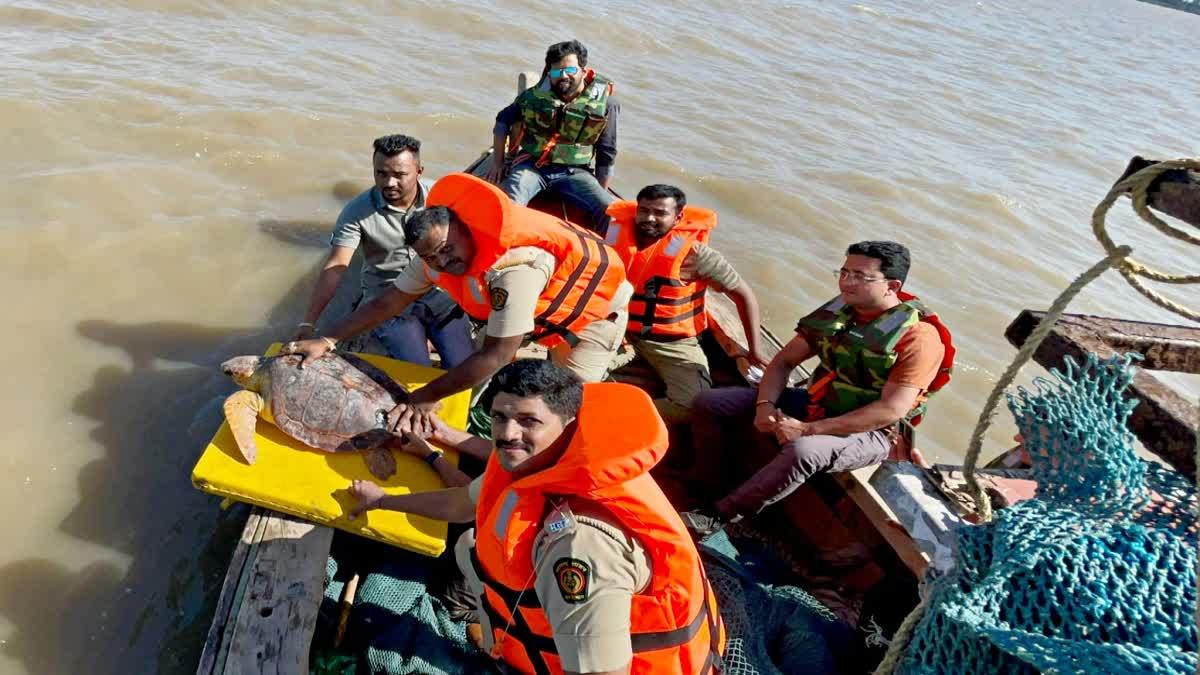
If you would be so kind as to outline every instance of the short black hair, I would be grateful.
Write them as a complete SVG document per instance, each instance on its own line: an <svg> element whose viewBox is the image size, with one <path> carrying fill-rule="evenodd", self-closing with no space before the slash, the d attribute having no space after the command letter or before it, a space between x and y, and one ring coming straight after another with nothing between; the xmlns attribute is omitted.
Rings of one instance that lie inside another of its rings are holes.
<svg viewBox="0 0 1200 675"><path fill-rule="evenodd" d="M641 189L636 196L637 202L644 199L651 200L666 198L674 198L677 208L682 209L686 204L686 195L682 190L674 186L663 184L652 184Z"/></svg>
<svg viewBox="0 0 1200 675"><path fill-rule="evenodd" d="M577 40L572 40L556 43L550 46L547 50L545 57L545 68L548 69L555 63L559 61L568 55L573 54L577 56L578 63L581 68L586 67L587 64L588 52L587 48Z"/></svg>
<svg viewBox="0 0 1200 675"><path fill-rule="evenodd" d="M419 159L421 143L418 139L404 134L394 134L381 137L374 140L373 145L374 152L381 154L386 157L392 157L406 151L410 152Z"/></svg>
<svg viewBox="0 0 1200 675"><path fill-rule="evenodd" d="M431 206L416 212L404 222L405 244L410 247L423 238L432 227L449 227L450 223L457 219L449 208L444 206Z"/></svg>
<svg viewBox="0 0 1200 675"><path fill-rule="evenodd" d="M497 372L481 398L482 405L490 413L495 397L502 392L521 398L540 397L552 412L564 419L577 418L583 399L583 382L577 375L545 359L522 358L506 365Z"/></svg>
<svg viewBox="0 0 1200 675"><path fill-rule="evenodd" d="M885 278L905 282L911 264L910 251L901 244L890 241L863 241L850 245L846 251L846 255L862 255L881 260L881 271Z"/></svg>

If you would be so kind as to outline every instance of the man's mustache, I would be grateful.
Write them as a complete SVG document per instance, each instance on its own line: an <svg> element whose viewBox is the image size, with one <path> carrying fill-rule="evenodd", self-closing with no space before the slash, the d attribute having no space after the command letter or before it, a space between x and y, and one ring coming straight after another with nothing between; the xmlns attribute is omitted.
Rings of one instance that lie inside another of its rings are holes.
<svg viewBox="0 0 1200 675"><path fill-rule="evenodd" d="M509 442L497 441L496 444L497 449L508 450L529 450L528 444L521 442Z"/></svg>

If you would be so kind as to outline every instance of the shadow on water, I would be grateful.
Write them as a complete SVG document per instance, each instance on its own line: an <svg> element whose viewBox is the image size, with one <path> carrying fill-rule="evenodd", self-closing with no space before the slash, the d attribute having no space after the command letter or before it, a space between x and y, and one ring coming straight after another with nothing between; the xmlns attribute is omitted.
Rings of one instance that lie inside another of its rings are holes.
<svg viewBox="0 0 1200 675"><path fill-rule="evenodd" d="M59 525L61 532L129 556L127 568L103 561L74 572L70 565L46 559L22 560L0 568L0 612L16 626L3 651L24 662L29 673L150 671L183 672L195 666L194 653L205 632L198 624L214 582L220 584L219 558L231 550L238 513L221 513L213 499L191 489L188 478L191 464L220 419L219 401L233 386L223 381L213 367L225 354L255 351L269 338L262 330L208 327L181 323L124 324L105 320L85 320L76 325L79 335L126 350L133 364L128 368L106 364L95 371L90 387L73 400L72 411L97 423L89 438L104 449L104 456L84 466L78 473L78 503Z"/></svg>
<svg viewBox="0 0 1200 675"><path fill-rule="evenodd" d="M258 222L261 231L283 242L304 246L323 247L327 244L330 237L330 226L328 222L316 220L273 220L269 219Z"/></svg>
<svg viewBox="0 0 1200 675"><path fill-rule="evenodd" d="M247 512L243 506L220 512L217 499L193 489L188 476L199 452L220 423L222 399L235 388L215 368L232 355L259 352L300 316L321 262L318 258L312 269L290 288L265 319L264 326L223 328L179 322L124 323L103 319L83 320L76 325L79 336L126 351L132 364L129 368L105 364L96 370L90 387L73 399L73 411L98 423L89 435L106 453L79 471L79 502L60 525L61 532L129 556L128 567L100 561L78 570L63 562L38 557L0 566L0 612L15 628L0 652L23 663L30 673L194 672L229 559ZM265 220L259 227L286 242L325 245L329 224L319 240L302 233L317 227L302 221L289 231L289 224ZM327 315L342 316L358 288L346 282Z"/></svg>

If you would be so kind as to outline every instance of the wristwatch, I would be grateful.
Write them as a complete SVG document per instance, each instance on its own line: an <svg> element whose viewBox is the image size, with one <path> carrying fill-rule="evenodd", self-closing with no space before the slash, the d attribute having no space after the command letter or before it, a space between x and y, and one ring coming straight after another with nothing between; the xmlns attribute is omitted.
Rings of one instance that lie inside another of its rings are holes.
<svg viewBox="0 0 1200 675"><path fill-rule="evenodd" d="M432 467L438 458L443 457L444 453L439 450L433 450L424 459L425 462Z"/></svg>

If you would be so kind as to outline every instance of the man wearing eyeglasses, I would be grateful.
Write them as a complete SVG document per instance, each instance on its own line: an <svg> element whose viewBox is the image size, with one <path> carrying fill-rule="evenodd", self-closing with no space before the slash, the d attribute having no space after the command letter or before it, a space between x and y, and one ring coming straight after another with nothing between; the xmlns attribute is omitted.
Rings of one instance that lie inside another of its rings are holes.
<svg viewBox="0 0 1200 675"><path fill-rule="evenodd" d="M605 208L614 200L608 188L616 155L616 136L619 107L613 96L613 82L587 68L588 50L575 39L550 45L545 56L545 67L540 82L518 95L514 102L500 111L495 120L493 162L486 179L496 184L517 204L526 205L542 190L552 190L587 214L588 222L581 224L603 235L608 221ZM510 134L515 134L517 151L506 177L506 147ZM594 175L590 168L595 159Z"/></svg>
<svg viewBox="0 0 1200 675"><path fill-rule="evenodd" d="M899 422L919 423L927 397L948 383L954 352L949 333L937 317L916 298L902 290L910 265L910 254L906 247L891 241L864 241L849 246L843 267L834 271L841 294L798 321L796 336L770 362L758 388L731 388L706 391L693 401L692 424L700 480L713 488L720 470L726 430L752 428L773 437L780 445L779 453L749 479L710 506L685 514L684 521L700 539L723 527L783 499L815 473L848 471L877 463L889 457ZM815 355L820 361L805 388L787 388L788 375L800 364Z"/></svg>

